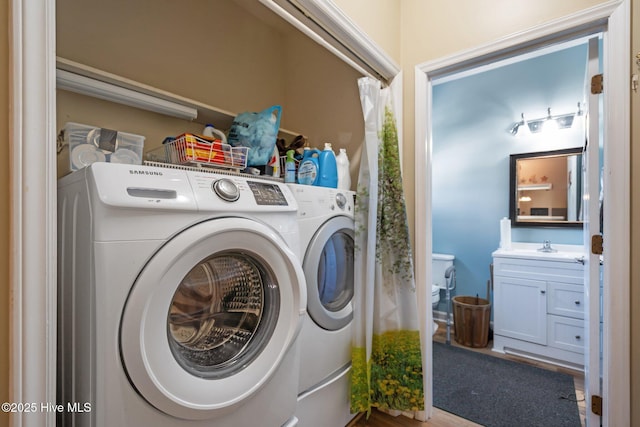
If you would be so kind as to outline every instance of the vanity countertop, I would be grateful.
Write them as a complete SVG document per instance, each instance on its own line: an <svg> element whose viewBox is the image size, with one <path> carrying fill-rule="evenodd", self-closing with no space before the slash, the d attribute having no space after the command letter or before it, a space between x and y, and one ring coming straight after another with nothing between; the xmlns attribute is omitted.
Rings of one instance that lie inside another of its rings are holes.
<svg viewBox="0 0 640 427"><path fill-rule="evenodd" d="M557 251L553 252L542 252L537 250L544 246L540 243L512 243L511 249L498 249L492 253L492 256L497 257L544 260L566 262L576 262L576 259L584 256L585 252L583 245L577 245L551 244L551 247Z"/></svg>

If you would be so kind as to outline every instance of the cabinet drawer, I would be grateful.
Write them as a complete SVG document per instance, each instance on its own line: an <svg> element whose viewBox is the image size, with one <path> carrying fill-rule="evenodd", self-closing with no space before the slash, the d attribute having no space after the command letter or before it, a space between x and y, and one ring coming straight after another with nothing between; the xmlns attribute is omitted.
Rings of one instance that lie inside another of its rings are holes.
<svg viewBox="0 0 640 427"><path fill-rule="evenodd" d="M494 276L502 276L526 278L534 278L538 280L548 280L569 283L582 284L584 281L584 269L583 265L577 262L565 262L537 260L503 257L494 257Z"/></svg>
<svg viewBox="0 0 640 427"><path fill-rule="evenodd" d="M578 319L584 319L584 296L583 287L579 285L551 282L547 282L547 312L550 314L572 317Z"/></svg>
<svg viewBox="0 0 640 427"><path fill-rule="evenodd" d="M582 320L552 315L548 315L547 332L547 344L552 347L583 354L584 350L585 340L584 323Z"/></svg>

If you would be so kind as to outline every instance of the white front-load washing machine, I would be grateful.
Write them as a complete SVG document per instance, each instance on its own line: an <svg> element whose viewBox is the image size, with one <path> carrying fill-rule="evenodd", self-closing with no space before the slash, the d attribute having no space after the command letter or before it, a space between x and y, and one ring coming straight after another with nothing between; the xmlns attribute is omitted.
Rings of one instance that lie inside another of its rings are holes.
<svg viewBox="0 0 640 427"><path fill-rule="evenodd" d="M297 203L287 185L258 179L199 171L105 163L96 163L61 179L58 185L59 264L58 275L58 402L65 410L59 415L58 426L119 426L188 427L267 426L295 425L299 356L298 336L305 314L306 286L299 258L299 237L296 219Z"/></svg>
<svg viewBox="0 0 640 427"><path fill-rule="evenodd" d="M298 216L304 270L307 286L307 312L300 335L301 353L298 405L296 415L302 427L345 426L353 417L349 408L350 398L349 373L351 365L351 350L354 284L354 192L314 186L290 184L290 188L298 203Z"/></svg>

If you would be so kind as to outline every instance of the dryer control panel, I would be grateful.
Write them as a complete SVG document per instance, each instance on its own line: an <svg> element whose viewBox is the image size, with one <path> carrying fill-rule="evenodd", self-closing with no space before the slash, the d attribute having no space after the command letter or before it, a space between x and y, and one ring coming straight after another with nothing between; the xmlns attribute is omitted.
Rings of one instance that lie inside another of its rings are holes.
<svg viewBox="0 0 640 427"><path fill-rule="evenodd" d="M298 218L304 219L341 214L349 217L353 217L355 212L355 192L324 187L294 184L288 184L299 205L298 212Z"/></svg>

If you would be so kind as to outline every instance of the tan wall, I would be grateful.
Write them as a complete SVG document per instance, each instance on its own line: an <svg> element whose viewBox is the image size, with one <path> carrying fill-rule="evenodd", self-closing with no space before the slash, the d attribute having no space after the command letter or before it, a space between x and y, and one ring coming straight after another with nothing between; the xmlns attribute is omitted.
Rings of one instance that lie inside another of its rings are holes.
<svg viewBox="0 0 640 427"><path fill-rule="evenodd" d="M360 149L364 136L364 128L362 124L362 115L357 83L357 79L361 76L353 69L347 66L339 59L323 48L318 49L310 39L288 37L286 41L286 51L290 53L285 62L285 69L287 84L285 90L285 97L287 104L296 108L289 108L287 114L290 122L295 124L295 129L304 129L310 146L323 149L325 142L331 142L335 152L339 154L339 148L346 148L350 160L351 188L355 189L360 157ZM338 84L340 89L336 90Z"/></svg>
<svg viewBox="0 0 640 427"><path fill-rule="evenodd" d="M416 65L451 55L501 38L526 29L606 2L605 0L569 0L565 1L543 0L536 2L507 2L500 0L487 0L480 2L465 0L434 2L419 0L401 0L401 44L401 68L404 74L403 89L404 139L404 181L409 220L412 230L416 215L424 214L415 212L414 187L415 170L414 166L415 148L414 71ZM376 42L385 48L394 45L395 38L386 34L386 30L380 26L370 25L372 13L365 5L349 6L349 0L336 0L348 12L352 19L369 33ZM640 122L632 120L631 163L631 218L638 218L640 207L640 135ZM631 307L640 307L640 248L640 226L637 221L632 221L631 240ZM632 362L631 383L632 425L640 425L640 367ZM631 361L640 359L640 315L637 310L631 309ZM632 14L632 56L640 52L640 0L631 0ZM632 94L631 118L640 117L640 94ZM390 49L386 51L396 59L396 55ZM630 71L640 74L640 69L634 68Z"/></svg>
<svg viewBox="0 0 640 427"><path fill-rule="evenodd" d="M0 3L0 24L5 30L0 32L0 142L0 193L0 336L0 402L5 402L9 400L9 288L10 281L9 270L9 211L10 207L9 186L9 112L8 108L9 102L9 77L8 73L9 63L9 32L5 29L9 27L8 2L4 1ZM0 412L0 426L8 426L9 418L7 414Z"/></svg>
<svg viewBox="0 0 640 427"><path fill-rule="evenodd" d="M151 9L147 0L134 0L130 2L89 2L73 0L61 0L57 2L56 45L58 56L144 83L230 112L259 111L274 104L283 104L283 81L278 64L284 60L278 46L282 40L280 34L264 25L255 25L256 18L234 2L217 3L215 8L200 0L189 2L190 8L172 1L159 0ZM175 136L184 132L200 132L204 126L200 123L193 123L59 90L57 100L57 128L61 129L69 121L109 128L145 136L145 150L158 147L166 136ZM67 161L68 152L58 159L60 168ZM87 16L101 16L99 20L86 19ZM118 23L118 31L112 31L114 22ZM144 25L140 25L140 16L145 16Z"/></svg>
<svg viewBox="0 0 640 427"><path fill-rule="evenodd" d="M284 82L277 64L283 60L283 53L279 48L280 34L265 25L256 25L257 18L234 2L212 2L205 0L191 0L186 8L184 3L167 0L154 1L151 8L149 0L135 0L124 2L61 0L56 2L56 39L57 55L107 71L233 112L254 111L282 101L281 95Z"/></svg>
<svg viewBox="0 0 640 427"><path fill-rule="evenodd" d="M403 81L404 146L403 159L408 215L410 224L414 223L416 215L423 214L415 212L414 188L415 170L414 163L415 153L414 92L415 66L425 62L441 58L488 43L548 21L559 18L600 3L605 3L604 0L570 0L565 1L543 0L536 2L507 2L500 0L487 0L480 2L465 0L442 2L428 2L420 0L404 0L401 4L402 35L401 37Z"/></svg>
<svg viewBox="0 0 640 427"><path fill-rule="evenodd" d="M260 5L253 7L247 1L217 2L194 0L187 7L172 0L159 0L149 9L147 0L134 0L127 2L88 2L76 0L58 0L57 5L57 55L95 67L235 113L261 110L275 104L283 106L281 127L303 134L309 138L309 145L321 148L325 142L332 142L335 151L345 147L352 158L352 170L357 170L359 156L355 155L363 138L357 83L358 73L319 45L288 25ZM185 132L199 132L203 126L199 123L191 123L58 90L58 130L70 121L121 130L146 136L145 151L157 147L165 137ZM165 22L188 23L181 31L167 31ZM59 158L60 171L68 162L68 152ZM81 17L93 15L105 18L91 23ZM113 29L112 22L119 22L117 34L104 37ZM139 16L145 16L145 26L139 25Z"/></svg>
<svg viewBox="0 0 640 427"><path fill-rule="evenodd" d="M414 179L415 175L414 159L415 155L414 90L415 66L428 61L445 57L498 39L548 21L606 2L605 0L571 0L560 2L553 0L544 0L536 3L506 2L499 0L488 0L481 2L462 0L446 2L429 2L421 0L378 0L374 7L365 0L335 0L336 4L383 49L397 61L399 57L403 76L403 174L409 223L412 230L415 219ZM399 25L388 24L391 16L397 16L399 7ZM398 34L390 30L396 28L400 35L400 55L396 50Z"/></svg>
<svg viewBox="0 0 640 427"><path fill-rule="evenodd" d="M404 85L404 126L405 146L404 151L405 181L410 220L413 225L414 135L414 90L413 86L415 65L479 45L558 17L604 2L604 0L578 0L564 1L542 0L525 8L521 3L506 2L497 0L442 2L425 2L421 0L402 0L400 19L386 18L382 13L371 15L372 8L364 4L366 0L351 1L335 0L338 4L394 58L401 63L405 74ZM6 401L8 397L9 316L8 312L9 256L9 148L7 143L0 145L0 200L5 200L0 207L0 285L0 401ZM0 31L0 129L4 141L9 141L8 120L8 31ZM632 210L636 218L640 209L640 179L638 172L640 168L640 124L632 119ZM640 411L635 403L640 402L640 368L632 366L632 416L632 425L640 425ZM633 18L633 53L640 51L640 0L632 0ZM640 341L637 337L640 330L640 315L632 309L632 360L637 360L640 353ZM632 307L640 306L640 263L632 261ZM640 246L640 226L632 225L632 259L638 259L637 251ZM389 16L398 14L394 0L380 1L380 6ZM8 2L0 2L0 21L5 23L4 28L8 28ZM640 110L639 94L632 95L632 117L638 117ZM8 417L0 412L0 426L8 425ZM401 41L399 54L397 38L399 33ZM147 8L141 12L145 16L150 12ZM385 26L381 25L384 20L391 24ZM453 18L441 19L444 15Z"/></svg>
<svg viewBox="0 0 640 427"><path fill-rule="evenodd" d="M403 0L402 5L402 67L404 74L404 172L409 220L412 225L416 215L424 214L414 211L414 184L415 171L413 159L415 155L414 91L415 65L440 58L484 44L548 21L606 2L602 0L574 0L568 1L542 0L534 3L506 2L500 0L436 2L427 2L420 0ZM637 218L640 210L640 148L640 127L637 120L632 120L633 131L632 144L632 175L631 182L632 218ZM640 304L640 263L637 258L640 245L640 228L637 221L632 221L632 234L631 238L632 256L631 305L636 309ZM632 425L640 425L640 368L632 362L631 391ZM631 327L632 361L637 361L640 356L640 316L637 310L632 309ZM632 0L633 18L633 53L640 52L640 0ZM640 113L639 94L633 94L632 117L637 118ZM431 19L444 16L452 19Z"/></svg>
<svg viewBox="0 0 640 427"><path fill-rule="evenodd" d="M401 24L400 14L401 10L401 0L334 0L335 4L348 16L366 33L399 65L401 61L401 46L400 42L401 32L400 28Z"/></svg>
<svg viewBox="0 0 640 427"><path fill-rule="evenodd" d="M631 425L640 426L640 367L637 362L640 358L640 313L638 309L640 305L640 224L637 220L640 216L640 123L638 119L640 115L640 92L631 92L631 135L631 216L632 220L631 227L631 340ZM631 54L635 55L640 53L640 0L632 0L631 4L632 10ZM640 74L640 65L632 67L631 73Z"/></svg>

